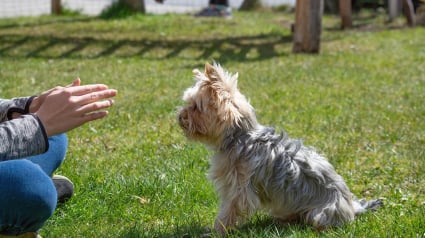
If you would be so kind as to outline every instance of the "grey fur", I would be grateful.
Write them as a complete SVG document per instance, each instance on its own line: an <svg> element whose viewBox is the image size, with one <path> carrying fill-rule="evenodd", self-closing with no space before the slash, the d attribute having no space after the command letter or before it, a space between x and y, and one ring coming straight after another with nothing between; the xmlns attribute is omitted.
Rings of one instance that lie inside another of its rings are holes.
<svg viewBox="0 0 425 238"><path fill-rule="evenodd" d="M250 182L250 188L257 197L259 202L252 210L261 209L269 210L275 217L285 220L291 215L296 214L301 220L314 226L325 228L331 226L340 225L345 222L353 220L355 215L363 213L369 208L374 210L383 204L381 200L364 201L361 203L354 198L341 176L337 174L331 164L311 147L304 146L301 141L288 138L286 132L276 134L274 128L257 125L258 127L249 131L245 131L238 127L229 130L219 149L219 154L224 154L236 164L238 159L249 164L248 168L252 168Z"/></svg>

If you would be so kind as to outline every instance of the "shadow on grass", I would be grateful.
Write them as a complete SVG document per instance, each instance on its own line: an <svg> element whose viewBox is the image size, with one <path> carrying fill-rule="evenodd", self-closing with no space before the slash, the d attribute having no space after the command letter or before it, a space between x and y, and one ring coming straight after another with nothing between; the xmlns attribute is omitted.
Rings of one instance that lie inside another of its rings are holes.
<svg viewBox="0 0 425 238"><path fill-rule="evenodd" d="M356 13L358 14L353 14L352 19L352 27L345 30L363 31L366 32L376 32L386 30L397 30L410 27L405 23L400 24L395 21L391 21L385 17L382 13L367 11L363 11L362 14ZM332 32L338 32L345 31L341 27L340 22L336 25L322 28L325 30Z"/></svg>
<svg viewBox="0 0 425 238"><path fill-rule="evenodd" d="M36 20L32 19L27 21L23 23L16 23L16 22L8 24L4 24L0 25L0 30L3 29L13 28L20 27L37 27L55 24L61 23L65 23L74 24L77 22L89 22L94 21L97 19L96 18L84 16L72 16L68 17L64 17L60 19L46 19L40 18L40 20Z"/></svg>
<svg viewBox="0 0 425 238"><path fill-rule="evenodd" d="M185 226L177 227L173 232L167 232L151 228L141 227L139 224L122 233L116 237L123 238L142 238L154 237L158 238L185 237L213 237L207 228L203 227L199 224L193 224Z"/></svg>
<svg viewBox="0 0 425 238"><path fill-rule="evenodd" d="M69 58L76 58L93 59L110 56L119 57L141 57L156 60L175 58L203 59L212 57L220 62L224 62L229 60L244 61L255 61L278 57L286 54L284 48L288 43L292 42L292 36L284 36L277 34L265 34L253 36L246 36L222 38L204 40L200 39L187 39L165 40L139 39L135 40L125 39L118 40L114 39L107 39L91 37L60 37L48 35L32 35L6 34L0 36L0 56L4 58L44 58L48 59Z"/></svg>
<svg viewBox="0 0 425 238"><path fill-rule="evenodd" d="M229 232L226 237L257 237L260 233L264 237L285 237L303 234L311 233L312 229L308 226L300 224L281 225L276 222L271 217L264 215L259 216L255 216L252 218L245 224ZM189 225L181 226L177 227L172 231L151 230L137 226L133 227L119 235L120 238L130 238L151 237L164 238L181 237L185 238L194 237L208 238L213 237L221 237L216 233L211 231L211 227L206 227L196 222Z"/></svg>

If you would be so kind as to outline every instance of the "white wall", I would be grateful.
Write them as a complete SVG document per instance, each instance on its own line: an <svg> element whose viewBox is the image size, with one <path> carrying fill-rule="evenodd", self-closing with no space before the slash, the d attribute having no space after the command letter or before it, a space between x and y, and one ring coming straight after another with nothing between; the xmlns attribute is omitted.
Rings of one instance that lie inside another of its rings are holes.
<svg viewBox="0 0 425 238"><path fill-rule="evenodd" d="M45 14L50 14L51 8L51 0L0 0L0 17L32 16L35 16ZM158 13L175 12L180 13L196 11L208 5L208 0L165 0L165 4L159 4L152 0L145 0L147 12ZM116 0L62 0L62 4L69 9L76 10L80 10L83 14L95 15L99 14L103 9ZM285 4L294 5L296 0L261 0L264 5L269 6L273 6ZM228 0L232 8L238 8L243 0Z"/></svg>

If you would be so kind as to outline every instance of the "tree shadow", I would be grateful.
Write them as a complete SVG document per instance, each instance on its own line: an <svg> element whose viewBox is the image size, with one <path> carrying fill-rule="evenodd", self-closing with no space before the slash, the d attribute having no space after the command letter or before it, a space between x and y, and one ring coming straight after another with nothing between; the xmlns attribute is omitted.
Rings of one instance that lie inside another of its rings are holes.
<svg viewBox="0 0 425 238"><path fill-rule="evenodd" d="M292 35L284 36L272 33L249 36L228 37L209 39L193 39L159 40L146 38L134 40L130 39L107 39L91 37L61 37L49 35L31 35L9 34L0 35L0 56L4 58L12 57L15 58L44 58L48 59L75 58L93 59L110 56L126 58L131 57L141 57L154 60L177 58L203 59L212 57L221 62L225 62L230 60L237 61L257 61L282 56L286 54L285 49L292 40Z"/></svg>
<svg viewBox="0 0 425 238"><path fill-rule="evenodd" d="M88 22L97 20L98 19L92 17L86 16L70 16L72 17L50 18L45 18L47 19L41 18L36 19L32 18L27 20L27 21L23 20L21 21L25 21L19 23L15 22L8 24L1 24L0 26L0 30L4 29L20 27L35 27L44 26L48 25L61 23L62 24L74 24L78 22Z"/></svg>
<svg viewBox="0 0 425 238"><path fill-rule="evenodd" d="M387 30L397 30L410 27L406 24L398 25L394 23L396 21L389 21L389 18L382 14L383 13L366 11L362 13L364 14L354 13L352 16L352 26L346 30L362 31L365 32L377 32ZM331 32L338 32L345 31L341 27L340 22L336 23L334 26L324 27L324 30Z"/></svg>

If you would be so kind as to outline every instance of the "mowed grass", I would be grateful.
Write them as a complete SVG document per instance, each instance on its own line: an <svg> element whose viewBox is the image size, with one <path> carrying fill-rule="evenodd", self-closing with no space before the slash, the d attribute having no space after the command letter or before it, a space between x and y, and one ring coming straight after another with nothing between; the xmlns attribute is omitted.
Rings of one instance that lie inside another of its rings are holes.
<svg viewBox="0 0 425 238"><path fill-rule="evenodd" d="M403 19L385 25L385 16L356 15L353 30L340 31L338 17L324 16L321 53L317 55L291 54L292 38L289 29L294 16L288 13L266 11L248 13L236 12L232 20L214 19L196 19L187 15L137 15L123 19L105 20L89 17L43 17L0 20L0 94L3 98L32 95L58 85L68 85L77 75L85 83L104 83L120 91L107 119L88 124L69 132L69 148L66 160L57 172L70 178L75 183L75 194L71 200L59 207L40 232L43 237L201 237L214 222L219 202L213 187L206 177L212 152L200 144L188 141L176 123L176 108L182 104L182 92L193 83L192 70L214 60L232 72L239 72L239 87L255 108L260 122L287 131L291 137L298 138L327 156L357 197L364 198L383 198L386 206L376 212L363 215L350 224L318 233L309 227L300 225L278 226L264 213L258 213L229 237L425 237L425 152L425 28L405 28Z"/></svg>

